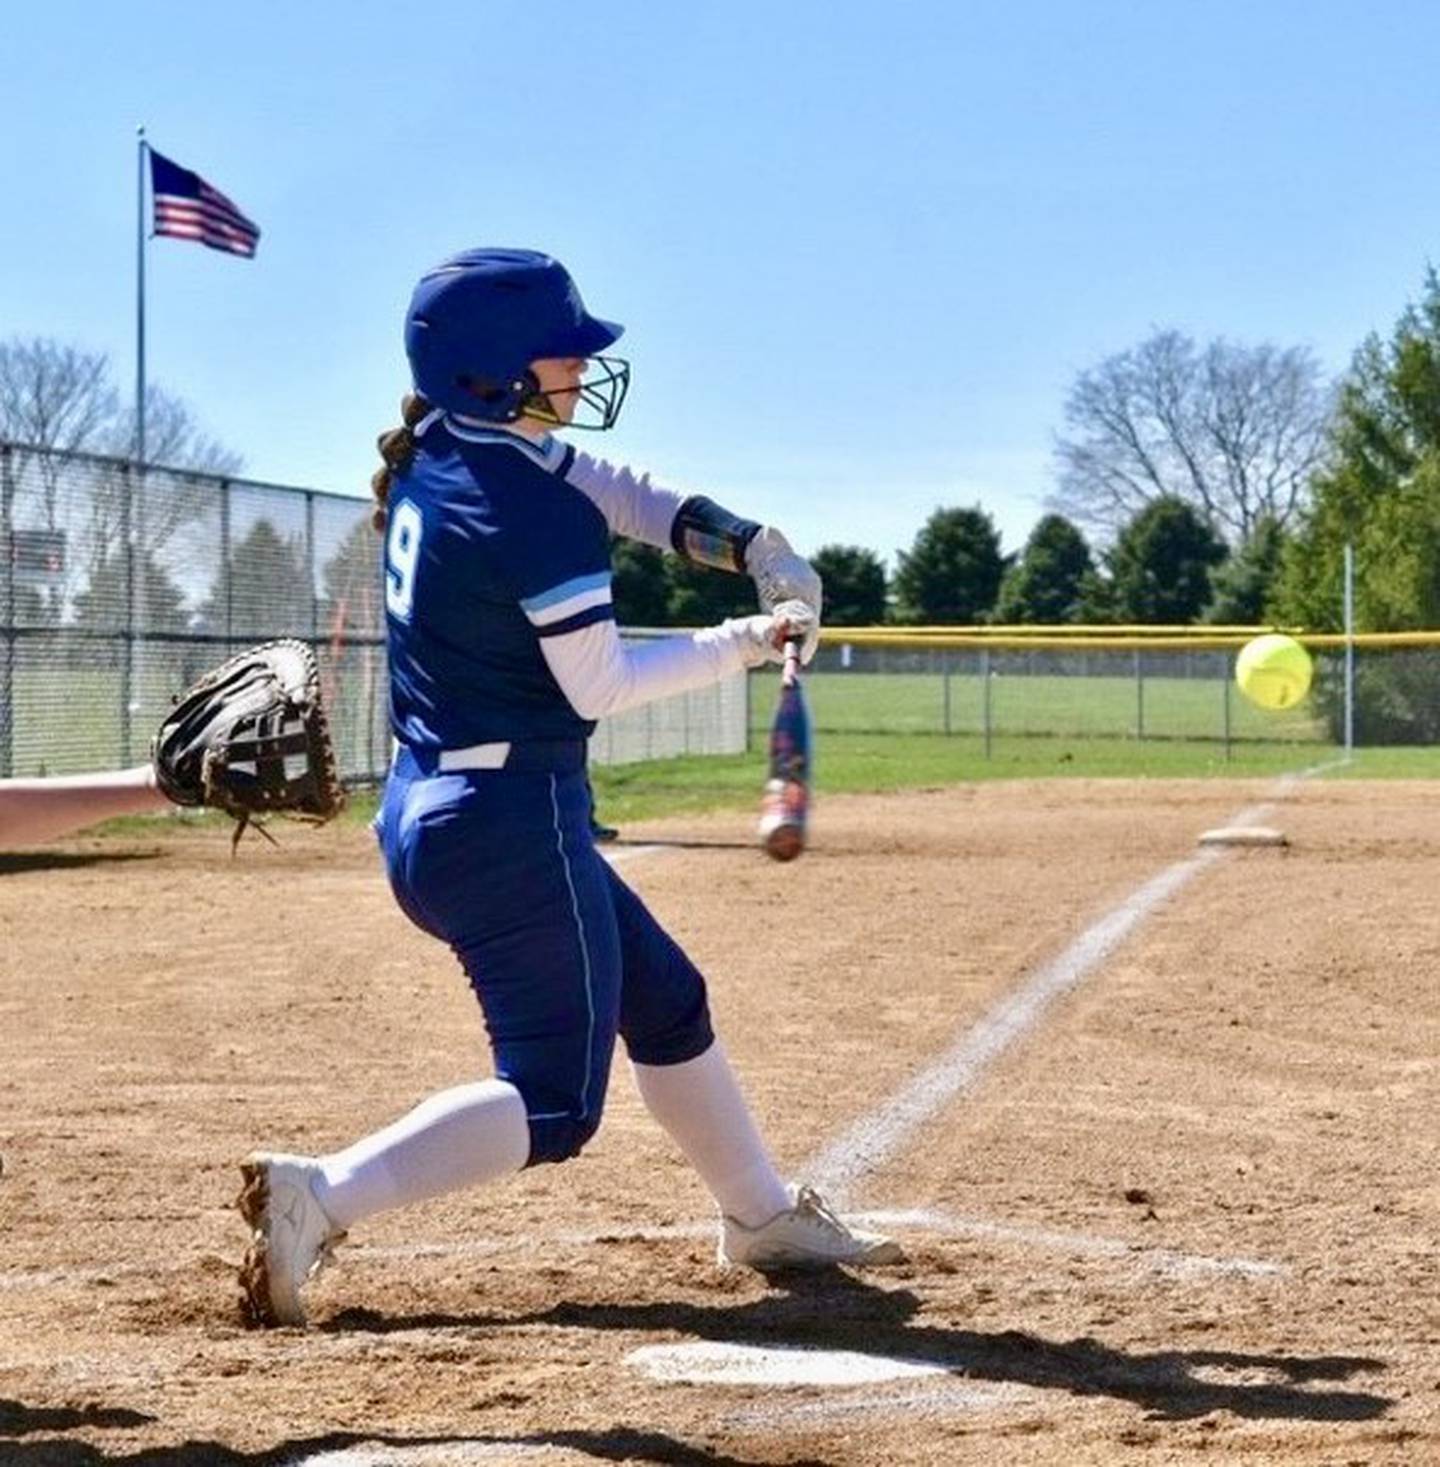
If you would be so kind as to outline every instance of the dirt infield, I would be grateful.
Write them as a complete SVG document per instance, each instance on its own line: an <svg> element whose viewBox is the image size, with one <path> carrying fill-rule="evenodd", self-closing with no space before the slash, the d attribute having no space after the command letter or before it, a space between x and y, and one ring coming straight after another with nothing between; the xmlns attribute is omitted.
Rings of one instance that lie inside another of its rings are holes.
<svg viewBox="0 0 1440 1467"><path fill-rule="evenodd" d="M407 927L389 899L367 832L295 830L279 851L167 824L146 840L84 839L0 864L0 1462L4 1467L538 1464L1409 1463L1440 1461L1440 1002L1440 787L1306 782L1271 810L1292 846L1194 860L1196 834L1272 794L1274 784L1053 782L826 801L810 854L781 869L752 850L749 820L729 816L629 831L621 869L709 974L718 1023L786 1169L803 1177L857 1121L889 1126L932 1063L979 1034L973 1058L944 1071L889 1152L851 1169L846 1206L876 1213L907 1242L912 1262L878 1275L782 1285L716 1268L704 1194L642 1109L622 1063L602 1134L578 1162L363 1224L314 1291L314 1328L261 1334L240 1326L232 1273L245 1240L231 1203L239 1158L254 1145L326 1150L487 1066L478 1013L450 954ZM1178 887L1115 946L1074 944L1158 873L1182 863ZM1026 1006L1024 985L1069 953L1077 985Z"/></svg>

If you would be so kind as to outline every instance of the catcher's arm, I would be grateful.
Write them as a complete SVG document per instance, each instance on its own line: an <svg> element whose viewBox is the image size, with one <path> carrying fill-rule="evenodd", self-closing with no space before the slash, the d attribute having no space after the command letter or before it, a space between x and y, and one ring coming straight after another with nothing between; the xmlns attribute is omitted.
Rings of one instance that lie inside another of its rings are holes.
<svg viewBox="0 0 1440 1467"><path fill-rule="evenodd" d="M119 816L160 812L171 807L168 798L157 789L153 769L147 764L126 770L67 776L0 779L0 850L26 848L42 844Z"/></svg>
<svg viewBox="0 0 1440 1467"><path fill-rule="evenodd" d="M345 801L320 691L318 672L311 648L295 639L281 639L252 647L216 667L175 700L175 707L157 732L151 752L158 788L174 803L222 809L238 819L236 840L254 816L280 811L321 824L339 812Z"/></svg>

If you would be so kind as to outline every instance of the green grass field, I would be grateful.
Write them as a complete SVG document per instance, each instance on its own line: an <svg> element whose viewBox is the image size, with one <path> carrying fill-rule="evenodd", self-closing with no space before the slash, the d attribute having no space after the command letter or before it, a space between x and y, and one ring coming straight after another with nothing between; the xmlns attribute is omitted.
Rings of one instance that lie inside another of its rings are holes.
<svg viewBox="0 0 1440 1467"><path fill-rule="evenodd" d="M1306 769L1339 757L1328 746L1269 744L1236 745L1228 762L1221 747L1202 742L1004 737L994 739L988 760L980 738L893 734L832 734L817 736L814 773L816 794L912 789L997 779L1082 778L1183 778L1272 776ZM766 757L760 747L745 755L679 758L592 770L600 815L610 823L719 808L746 808L755 804L766 773ZM1440 747L1359 750L1351 764L1324 771L1327 778L1440 778Z"/></svg>
<svg viewBox="0 0 1440 1467"><path fill-rule="evenodd" d="M991 739L983 738L985 684L975 675L952 677L948 689L939 674L840 672L812 673L806 687L817 729L815 772L816 794L914 789L981 780L1065 777L1161 777L1266 776L1308 768L1336 757L1311 709L1273 716L1254 709L1217 679L1146 678L1142 691L1127 677L993 676L989 682ZM688 756L592 769L599 810L605 821L620 824L658 816L754 806L765 775L765 745L779 683L773 674L753 676L750 686L750 751L728 756ZM1362 750L1351 764L1325 777L1440 778L1440 748L1386 748ZM100 677L78 680L70 677L67 690L83 724L94 720L102 705L113 706ZM375 794L359 792L345 818L357 822L371 818ZM123 832L144 828L144 822L117 822L108 829Z"/></svg>
<svg viewBox="0 0 1440 1467"><path fill-rule="evenodd" d="M1214 744L1182 741L1139 742L1132 739L999 738L993 742L991 758L985 758L982 741L973 737L902 734L832 734L817 738L815 777L817 799L831 793L903 790L995 779L1264 777L1300 771L1339 757L1334 749L1313 745L1237 745L1229 762ZM755 808L767 765L760 745L750 753L726 756L691 756L592 769L600 816L614 824L719 809ZM1440 779L1440 748L1385 748L1359 751L1350 764L1325 770L1324 778ZM376 791L356 791L343 818L358 825L373 817L378 797ZM153 818L117 820L100 829L106 834L135 835L154 831ZM228 824L221 816L187 814L185 820Z"/></svg>
<svg viewBox="0 0 1440 1467"><path fill-rule="evenodd" d="M1235 691L1229 678L1146 677L1141 684L1132 676L996 675L989 678L989 725L997 733L1133 738L1141 728L1145 738L1224 740L1227 727L1233 740L1322 741L1325 730L1306 705L1283 714L1268 713L1254 707ZM811 673L805 683L816 727L831 732L982 733L986 723L984 679L970 673L946 679L937 673L830 672ZM769 727L779 679L761 674L751 679L751 729L760 732Z"/></svg>

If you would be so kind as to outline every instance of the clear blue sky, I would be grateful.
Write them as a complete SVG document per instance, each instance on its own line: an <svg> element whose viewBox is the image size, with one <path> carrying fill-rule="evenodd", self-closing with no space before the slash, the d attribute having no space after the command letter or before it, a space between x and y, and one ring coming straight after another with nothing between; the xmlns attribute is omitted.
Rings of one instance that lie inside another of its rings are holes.
<svg viewBox="0 0 1440 1467"><path fill-rule="evenodd" d="M253 263L167 239L150 244L150 377L187 398L205 425L263 478L360 493L407 379L399 325L413 278L440 255L478 243L538 245L568 262L593 310L625 322L636 383L618 431L585 444L781 525L805 551L827 542L865 543L891 559L937 504L983 502L1015 549L1042 508L1065 391L1077 371L1162 325L1240 340L1307 344L1336 372L1368 331L1388 328L1440 250L1439 7L1422 2L962 3L958 0L623 0L513 4L252 3L244 6L56 1L6 11L5 146L0 152L0 334L48 334L111 352L123 381L133 372L135 125L142 120L155 147L225 190L265 231Z"/></svg>

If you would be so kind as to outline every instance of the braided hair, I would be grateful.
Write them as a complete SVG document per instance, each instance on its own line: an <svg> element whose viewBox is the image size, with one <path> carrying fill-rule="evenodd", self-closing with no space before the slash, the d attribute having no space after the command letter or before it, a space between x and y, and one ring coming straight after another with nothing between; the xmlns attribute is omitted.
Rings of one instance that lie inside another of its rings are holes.
<svg viewBox="0 0 1440 1467"><path fill-rule="evenodd" d="M401 400L402 425L379 434L376 445L384 463L371 477L371 488L375 503L372 513L372 523L377 532L383 532L387 521L389 495L395 477L407 473L417 447L413 430L432 410L431 404L417 393L409 393Z"/></svg>

